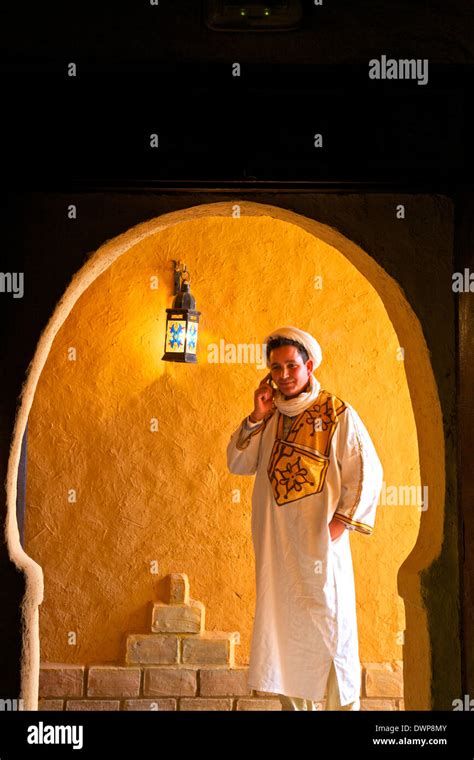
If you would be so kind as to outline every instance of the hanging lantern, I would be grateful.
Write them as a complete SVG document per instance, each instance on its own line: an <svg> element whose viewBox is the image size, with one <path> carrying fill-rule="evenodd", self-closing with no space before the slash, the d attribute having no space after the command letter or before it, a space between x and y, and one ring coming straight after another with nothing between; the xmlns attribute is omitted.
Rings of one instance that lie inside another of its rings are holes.
<svg viewBox="0 0 474 760"><path fill-rule="evenodd" d="M174 292L175 296L172 308L166 308L167 316L165 346L165 352L161 360L180 362L197 363L196 357L199 319L201 313L195 309L195 300L190 291L190 276L185 267L175 261L174 286Z"/></svg>

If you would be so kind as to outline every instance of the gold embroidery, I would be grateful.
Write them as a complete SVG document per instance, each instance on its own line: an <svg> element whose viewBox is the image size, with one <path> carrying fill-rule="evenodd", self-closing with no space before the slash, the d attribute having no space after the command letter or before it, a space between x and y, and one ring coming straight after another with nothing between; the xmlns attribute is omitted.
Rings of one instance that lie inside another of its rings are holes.
<svg viewBox="0 0 474 760"><path fill-rule="evenodd" d="M326 391L321 390L315 402L294 419L285 440L283 438L283 416L279 415L276 437L271 453L267 470L275 501L279 505L290 503L319 492L323 489L329 464L329 454L332 439L338 423L338 417L347 406L340 399Z"/></svg>
<svg viewBox="0 0 474 760"><path fill-rule="evenodd" d="M336 510L335 516L342 521L350 525L354 526L356 530L365 534L372 534L373 530L372 526L355 520L347 517L343 514L339 513Z"/></svg>

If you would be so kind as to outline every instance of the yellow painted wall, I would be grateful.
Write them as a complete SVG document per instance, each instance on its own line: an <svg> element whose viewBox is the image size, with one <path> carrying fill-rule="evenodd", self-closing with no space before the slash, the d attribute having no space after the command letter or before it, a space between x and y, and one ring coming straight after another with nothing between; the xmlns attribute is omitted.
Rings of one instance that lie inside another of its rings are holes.
<svg viewBox="0 0 474 760"><path fill-rule="evenodd" d="M403 364L399 359L397 335L375 290L340 252L294 225L265 216L236 219L211 216L182 223L146 238L110 266L83 294L58 333L40 379L29 418L27 500L24 549L44 568L45 598L40 608L41 661L46 662L114 662L122 656L125 634L148 631L147 602L158 597L162 578L170 572L188 573L192 597L206 603L206 629L241 631L236 663L247 663L255 599L253 552L250 527L252 478L228 474L225 454L229 436L252 407L253 391L266 370L251 364L208 363L208 345L220 343L260 344L268 333L282 324L293 324L314 334L323 348L323 361L316 374L322 385L353 405L367 426L382 461L386 485L420 485L416 431ZM355 571L361 660L373 662L402 658L403 605L397 593L397 570L415 545L421 512L414 506L380 506L373 536L351 535ZM172 305L172 258L184 260L192 276L192 291L202 312L197 366L162 362L166 307ZM232 503L231 490L241 487L242 503ZM150 432L150 419L158 418L159 432ZM75 647L67 642L71 630L78 635ZM152 560L158 561L159 575L149 572ZM77 502L68 501L69 489L77 490ZM160 278L157 291L149 286L153 276ZM70 347L76 349L76 361L67 359ZM323 289L314 287L317 276L322 277Z"/></svg>

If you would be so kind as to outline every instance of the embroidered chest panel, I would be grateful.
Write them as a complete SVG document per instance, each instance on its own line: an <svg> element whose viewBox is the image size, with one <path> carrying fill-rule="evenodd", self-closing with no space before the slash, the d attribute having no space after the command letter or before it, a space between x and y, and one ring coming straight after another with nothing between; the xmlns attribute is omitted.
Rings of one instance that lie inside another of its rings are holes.
<svg viewBox="0 0 474 760"><path fill-rule="evenodd" d="M322 491L330 461L329 456L332 439L338 424L338 417L347 408L342 400L325 390L321 390L315 402L294 419L285 440L283 436L283 416L279 415L276 434L267 470L275 501L279 505L284 505Z"/></svg>

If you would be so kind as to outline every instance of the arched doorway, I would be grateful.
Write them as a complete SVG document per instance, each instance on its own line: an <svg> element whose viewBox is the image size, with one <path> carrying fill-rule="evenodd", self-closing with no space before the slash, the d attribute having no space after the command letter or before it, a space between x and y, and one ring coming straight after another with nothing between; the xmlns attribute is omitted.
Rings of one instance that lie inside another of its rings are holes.
<svg viewBox="0 0 474 760"><path fill-rule="evenodd" d="M419 324L397 284L361 249L334 229L280 208L242 201L230 203L207 204L165 215L137 226L101 247L75 277L56 310L38 346L22 396L22 404L16 423L8 477L9 518L8 523L8 540L12 559L27 573L29 590L24 603L26 625L22 696L28 709L34 709L35 704L39 663L38 607L43 597L43 581L41 569L21 548L14 508L17 471L23 434L39 379L47 361L55 338L83 294L119 259L151 241L160 233L190 223L214 219L234 226L233 233L229 231L229 242L233 246L229 272L239 272L256 265L244 258L248 238L236 225L241 221L262 222L260 242L269 258L276 251L271 224L279 226L278 233L288 236L289 251L294 240L292 232L319 241L352 267L357 283L364 281L382 303L387 322L391 322L398 345L405 351L403 364L418 439L410 444L418 445L421 482L430 488L430 509L421 514L418 538L400 573L399 590L406 603L406 634L404 645L406 708L411 709L428 709L431 674L430 648L426 612L422 599L420 576L438 554L442 540L444 477L444 452L441 417L436 387L430 365L428 353ZM270 293L275 273L269 269L260 279L260 284ZM350 361L349 345L339 366L341 376ZM269 328L273 327L276 304L268 308ZM404 626L392 626L392 634L400 634ZM309 263L312 253L310 247L302 255ZM190 266L191 271L204 271L204 266ZM220 338L218 331L207 340ZM355 291L344 295L357 298ZM397 644L403 646L403 636Z"/></svg>

